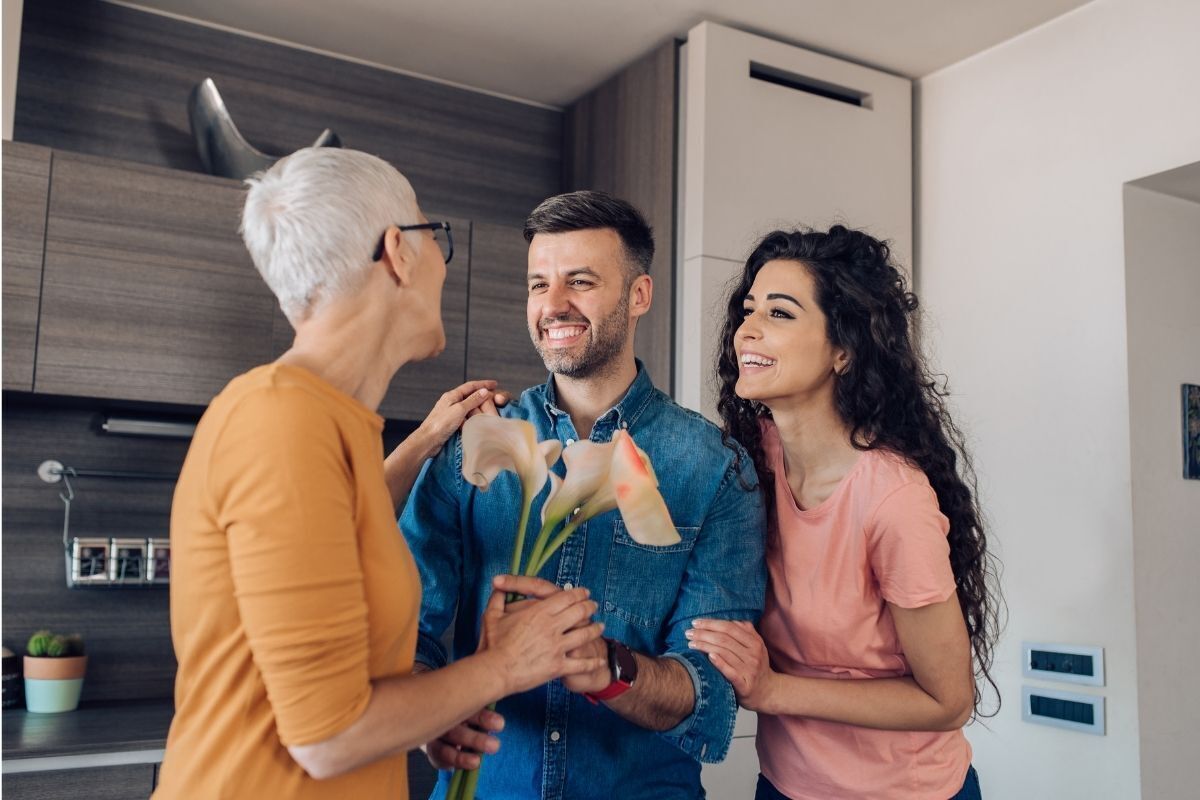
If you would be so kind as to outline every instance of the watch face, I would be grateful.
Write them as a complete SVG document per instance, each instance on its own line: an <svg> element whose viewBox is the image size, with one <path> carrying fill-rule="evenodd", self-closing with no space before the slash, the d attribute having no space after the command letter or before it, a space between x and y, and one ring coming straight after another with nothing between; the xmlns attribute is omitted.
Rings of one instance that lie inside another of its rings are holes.
<svg viewBox="0 0 1200 800"><path fill-rule="evenodd" d="M638 667L636 657L633 651L621 642L611 641L609 646L610 662L610 667L614 681L618 681L632 685L638 676Z"/></svg>

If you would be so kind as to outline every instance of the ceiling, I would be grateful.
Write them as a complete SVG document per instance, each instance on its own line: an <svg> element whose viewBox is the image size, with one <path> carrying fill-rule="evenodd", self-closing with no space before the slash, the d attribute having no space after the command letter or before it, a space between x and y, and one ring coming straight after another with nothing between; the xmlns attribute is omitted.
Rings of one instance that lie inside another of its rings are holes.
<svg viewBox="0 0 1200 800"><path fill-rule="evenodd" d="M1011 38L1082 5L1088 0L339 0L140 0L120 4L163 12L536 103L562 108L665 40L684 36L693 25L708 19L912 78L919 78Z"/></svg>

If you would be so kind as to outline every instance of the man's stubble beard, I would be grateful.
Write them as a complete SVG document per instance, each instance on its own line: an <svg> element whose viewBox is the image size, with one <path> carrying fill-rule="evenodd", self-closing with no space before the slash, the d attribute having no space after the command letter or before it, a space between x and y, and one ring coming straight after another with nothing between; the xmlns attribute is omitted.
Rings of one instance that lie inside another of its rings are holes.
<svg viewBox="0 0 1200 800"><path fill-rule="evenodd" d="M587 334L589 340L584 350L576 355L543 346L540 320L537 330L530 332L533 343L547 370L556 375L574 379L601 377L616 370L618 358L624 349L629 336L629 305L628 292L624 291L618 305L596 325L589 324ZM576 322L580 320L562 316L555 321Z"/></svg>

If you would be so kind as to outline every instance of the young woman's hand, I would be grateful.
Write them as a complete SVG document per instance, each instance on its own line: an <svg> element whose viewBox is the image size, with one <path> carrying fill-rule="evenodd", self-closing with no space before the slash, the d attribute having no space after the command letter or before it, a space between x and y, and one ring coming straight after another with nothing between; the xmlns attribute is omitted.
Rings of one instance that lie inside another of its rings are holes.
<svg viewBox="0 0 1200 800"><path fill-rule="evenodd" d="M587 622L598 608L585 588L562 590L557 587L543 599L537 597L538 592L527 592L534 597L506 607L505 598L509 590L526 594L522 589L538 579L515 579L510 576L501 576L495 580L493 592L483 616L482 656L492 659L508 685L508 694L525 691L557 678L593 671L608 664L606 659L568 655L573 651L599 638L603 631L603 624Z"/></svg>
<svg viewBox="0 0 1200 800"><path fill-rule="evenodd" d="M751 623L743 621L731 621L708 619L697 619L686 633L690 647L708 654L712 663L731 682L741 706L754 711L762 710L771 690L776 673L771 669L765 643Z"/></svg>
<svg viewBox="0 0 1200 800"><path fill-rule="evenodd" d="M418 455L421 461L436 455L449 437L459 429L467 418L477 413L496 413L496 380L474 380L465 383L444 393L412 436L419 442L421 451Z"/></svg>

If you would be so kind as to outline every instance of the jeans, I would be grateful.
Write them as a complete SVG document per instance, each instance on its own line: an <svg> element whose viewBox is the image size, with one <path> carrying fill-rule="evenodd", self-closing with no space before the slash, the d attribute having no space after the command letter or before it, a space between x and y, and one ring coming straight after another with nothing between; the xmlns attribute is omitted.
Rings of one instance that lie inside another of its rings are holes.
<svg viewBox="0 0 1200 800"><path fill-rule="evenodd" d="M972 765L968 770L963 786L950 800L982 800L977 774ZM760 773L754 800L790 800L779 791Z"/></svg>

